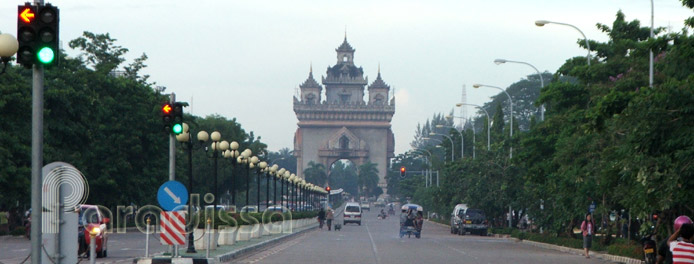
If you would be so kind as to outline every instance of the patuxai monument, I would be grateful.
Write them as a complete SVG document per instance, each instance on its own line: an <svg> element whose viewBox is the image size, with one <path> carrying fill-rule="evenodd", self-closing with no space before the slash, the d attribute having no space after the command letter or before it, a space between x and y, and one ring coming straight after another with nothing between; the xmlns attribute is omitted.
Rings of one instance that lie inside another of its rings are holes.
<svg viewBox="0 0 694 264"><path fill-rule="evenodd" d="M297 169L299 176L303 177L303 172L311 161L322 164L326 167L328 175L331 165L338 160L345 159L349 160L357 166L369 162L376 163L379 175L379 187L386 191L386 177L390 159L394 157L394 136L390 126L395 110L394 98L390 94L390 87L382 79L380 69L375 80L370 85L362 67L357 67L354 62L355 49L348 43L346 36L343 42L336 50L337 64L327 67L326 76L321 76L321 85L314 78L312 69L309 73L308 77L300 86L300 98L294 97L293 108L298 120L298 125L294 139L294 153L297 158ZM365 96L366 89L369 96Z"/></svg>

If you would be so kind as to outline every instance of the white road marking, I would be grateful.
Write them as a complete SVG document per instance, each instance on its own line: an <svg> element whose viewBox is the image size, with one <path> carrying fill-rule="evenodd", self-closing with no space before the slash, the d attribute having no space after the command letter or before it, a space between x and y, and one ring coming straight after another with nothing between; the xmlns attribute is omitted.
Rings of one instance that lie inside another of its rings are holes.
<svg viewBox="0 0 694 264"><path fill-rule="evenodd" d="M379 264L381 263L380 258L378 255L378 251L375 243L368 227L368 223L367 225L365 221L365 226L367 230L372 246L372 248L374 255L376 259L376 263Z"/></svg>

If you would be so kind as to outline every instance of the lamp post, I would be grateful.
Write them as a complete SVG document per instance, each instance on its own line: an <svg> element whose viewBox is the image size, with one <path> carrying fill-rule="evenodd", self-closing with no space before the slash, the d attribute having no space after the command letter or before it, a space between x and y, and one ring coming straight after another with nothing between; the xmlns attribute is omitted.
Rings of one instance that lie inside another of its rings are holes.
<svg viewBox="0 0 694 264"><path fill-rule="evenodd" d="M277 171L278 166L276 164L274 165L269 167L268 172L266 176L267 177L266 192L266 210L269 208L270 204L269 205L270 196L269 191L270 187L270 178L274 179L273 180L274 185L273 190L273 203L276 203L276 180L275 175Z"/></svg>
<svg viewBox="0 0 694 264"><path fill-rule="evenodd" d="M510 108L510 135L512 141L513 135L513 102L511 96L504 89L500 87L487 85L481 84L473 84L474 89L475 88L486 87L498 89L502 91L508 96ZM511 146L510 151L510 158L512 158L512 152L513 148Z"/></svg>
<svg viewBox="0 0 694 264"><path fill-rule="evenodd" d="M438 141L439 144L443 144L443 140L435 138L425 137L421 138L424 140L433 140ZM444 163L446 160L445 149L444 151L443 149L444 153L443 157ZM433 156L432 157L433 159Z"/></svg>
<svg viewBox="0 0 694 264"><path fill-rule="evenodd" d="M287 169L282 168L277 171L277 176L276 174L277 180L279 180L281 185L280 188L280 206L284 206L284 188L285 190L284 183L284 174L286 170Z"/></svg>
<svg viewBox="0 0 694 264"><path fill-rule="evenodd" d="M451 141L451 161L454 161L455 159L455 155L453 155L455 152L455 143L453 143L453 138L445 134L430 132L429 131L429 136L443 136L447 138ZM463 134L461 131L460 136L461 140L463 135Z"/></svg>
<svg viewBox="0 0 694 264"><path fill-rule="evenodd" d="M239 146L238 142L234 141L233 140L230 144L230 149L224 152L223 155L226 158L230 158L231 160L232 167L231 174L232 172L231 179L231 189L232 203L236 208L236 200L235 202L236 192L235 177L233 173L233 172L235 168L235 164L240 163L239 159L241 155L238 150Z"/></svg>
<svg viewBox="0 0 694 264"><path fill-rule="evenodd" d="M573 25L565 23L556 22L544 20L538 20L534 22L536 26L541 27L547 24L554 24L568 26L573 28L579 32L583 37L585 41L588 50L587 57L587 65L590 66L590 47L589 42L587 38L583 32L577 27Z"/></svg>
<svg viewBox="0 0 694 264"><path fill-rule="evenodd" d="M250 172L254 167L255 169L255 165L258 161L258 158L255 156L248 158L248 168L246 176L246 199L245 203L246 211L247 213L249 209L248 207L250 203L249 203L250 183ZM246 149L248 154L249 157L252 153L250 149Z"/></svg>
<svg viewBox="0 0 694 264"><path fill-rule="evenodd" d="M182 145L186 146L186 150L188 155L188 179L189 177L188 187L189 193L192 194L193 192L193 180L192 157L192 151L195 145L193 142L191 134L189 127L186 123L183 123L183 133L176 135L176 140L182 143ZM189 229L193 228L186 225L188 233L188 244L187 253L196 253L194 246L194 239L192 230ZM201 146L204 142L208 140L209 136L206 131L200 131L197 137ZM190 203L188 207L188 218L190 222L193 215L193 203L192 199L189 199Z"/></svg>
<svg viewBox="0 0 694 264"><path fill-rule="evenodd" d="M425 158L425 162L429 164L429 168L433 168L432 160L433 158L433 154L429 151L425 149L417 148L410 151L413 153L430 155L428 159L426 156L422 156ZM428 168L425 172L425 187L429 186L431 182L431 178L429 174L429 170ZM417 153L418 150L421 153Z"/></svg>
<svg viewBox="0 0 694 264"><path fill-rule="evenodd" d="M0 61L3 65L2 71L0 71L0 74L4 73L7 66L13 55L17 52L19 45L17 39L13 36L9 34L0 34Z"/></svg>
<svg viewBox="0 0 694 264"><path fill-rule="evenodd" d="M541 73L536 67L529 63L520 61L515 61L503 59L498 59L494 60L494 63L498 65L506 63L512 63L523 64L532 67L537 73L540 79L541 85L540 89L544 88L544 81ZM544 113L545 109L544 108L544 104L540 105L541 121L544 121Z"/></svg>
<svg viewBox="0 0 694 264"><path fill-rule="evenodd" d="M488 140L487 139L488 152L490 149L490 135L491 119L489 114L487 110L481 106L480 105L464 103L457 103L456 106L458 107L462 107L463 105L474 106L482 110L483 110L487 117L488 124L487 129L488 130L487 132ZM454 117L455 116L449 115L450 117Z"/></svg>
<svg viewBox="0 0 694 264"><path fill-rule="evenodd" d="M461 160L464 156L464 140L463 134L463 130L462 126L460 131L459 131L455 128L451 126L441 125L436 125L436 128L446 128L453 129L460 134L461 138ZM474 133L473 134L474 136Z"/></svg>
<svg viewBox="0 0 694 264"><path fill-rule="evenodd" d="M259 170L257 187L258 185L257 200L258 212L260 212L260 192L261 178L262 174L265 174L265 178L267 179L266 190L266 208L267 210L267 205L269 202L268 198L269 192L269 177L267 177L267 173L269 169L267 166L267 162L263 161L262 161L258 163Z"/></svg>
<svg viewBox="0 0 694 264"><path fill-rule="evenodd" d="M220 143L221 137L221 132L215 131L210 134L209 138L212 142L210 148L212 148L212 153L214 161L214 174L213 172L214 180L214 194L213 205L214 210L217 210L218 192L218 186L217 182L218 174L218 152L227 150L230 144L226 141L221 141ZM207 132L201 130L198 134L198 140L202 142L207 142L208 140ZM208 152L208 147L204 149Z"/></svg>

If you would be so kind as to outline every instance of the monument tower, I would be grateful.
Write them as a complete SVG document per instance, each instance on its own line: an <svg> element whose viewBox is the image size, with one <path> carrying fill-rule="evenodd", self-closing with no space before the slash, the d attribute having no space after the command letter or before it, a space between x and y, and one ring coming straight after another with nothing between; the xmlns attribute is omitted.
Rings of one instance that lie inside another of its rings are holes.
<svg viewBox="0 0 694 264"><path fill-rule="evenodd" d="M385 178L389 166L390 159L394 157L394 136L391 129L391 122L395 109L394 98L389 98L390 88L381 78L380 67L375 81L368 85L368 78L364 76L363 68L355 66L354 59L355 49L348 43L345 35L343 43L336 49L337 61L335 65L327 67L326 76L321 76L321 81L325 88L325 97L322 96L323 88L314 78L311 68L308 78L300 85L300 98L294 97L293 108L298 120L298 125L294 139L294 154L297 158L297 174L303 178L303 170L307 168L310 161L323 164L328 171L336 160L347 159L358 166L368 162L376 163L379 175L379 185L385 192L387 186ZM369 92L365 102L365 90Z"/></svg>

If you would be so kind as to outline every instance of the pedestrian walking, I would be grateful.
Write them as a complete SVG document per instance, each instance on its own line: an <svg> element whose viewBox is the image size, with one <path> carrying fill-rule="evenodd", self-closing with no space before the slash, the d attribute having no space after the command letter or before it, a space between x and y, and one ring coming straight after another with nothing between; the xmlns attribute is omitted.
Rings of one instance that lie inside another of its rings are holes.
<svg viewBox="0 0 694 264"><path fill-rule="evenodd" d="M334 214L332 209L329 206L326 213L327 224L328 230L331 231L332 222L334 218Z"/></svg>
<svg viewBox="0 0 694 264"><path fill-rule="evenodd" d="M326 215L325 209L321 208L318 213L318 217L317 217L319 224L319 228L322 229Z"/></svg>
<svg viewBox="0 0 694 264"><path fill-rule="evenodd" d="M694 245L691 240L694 239L694 224L684 224L674 233L669 237L668 242L669 247L672 254L673 260L673 264L694 264ZM677 241L677 237L681 237L682 241Z"/></svg>
<svg viewBox="0 0 694 264"><path fill-rule="evenodd" d="M583 221L581 225L581 229L583 236L583 247L585 251L585 256L586 258L590 258L589 254L589 250L591 247L592 241L592 237L594 233L595 226L594 222L590 213L585 214L585 220Z"/></svg>

